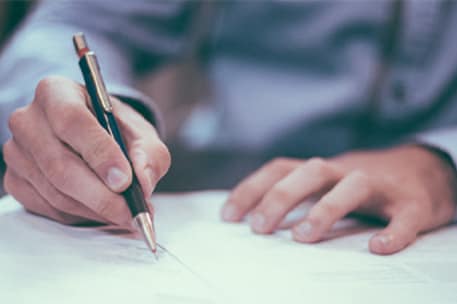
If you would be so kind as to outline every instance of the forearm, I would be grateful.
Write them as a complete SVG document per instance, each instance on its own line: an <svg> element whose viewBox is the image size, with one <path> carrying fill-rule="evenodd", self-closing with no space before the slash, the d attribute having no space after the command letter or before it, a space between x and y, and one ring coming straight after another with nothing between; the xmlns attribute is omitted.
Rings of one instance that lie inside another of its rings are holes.
<svg viewBox="0 0 457 304"><path fill-rule="evenodd" d="M449 127L441 129L425 132L416 136L416 140L419 144L439 158L449 167L449 171L455 176L457 176L457 127ZM454 216L454 222L457 222L457 210Z"/></svg>

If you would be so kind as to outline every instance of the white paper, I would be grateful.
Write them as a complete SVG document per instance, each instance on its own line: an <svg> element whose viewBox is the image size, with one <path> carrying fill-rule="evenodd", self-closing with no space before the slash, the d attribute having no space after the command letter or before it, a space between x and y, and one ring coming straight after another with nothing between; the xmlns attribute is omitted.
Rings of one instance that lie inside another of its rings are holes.
<svg viewBox="0 0 457 304"><path fill-rule="evenodd" d="M144 301L148 303L276 303L281 302L300 303L457 303L457 227L448 227L423 236L409 248L398 254L385 257L369 254L368 239L380 227L368 227L346 220L338 223L327 241L311 245L298 244L292 241L287 229L270 236L253 235L246 224L224 224L219 219L219 210L226 196L226 192L204 192L189 194L155 196L154 200L156 208L156 227L159 242L172 252L180 261L163 252L156 263L141 240L131 239L126 236L106 233L95 229L66 227L26 213L10 198L0 200L0 303L56 303L61 299L65 303L72 303Z"/></svg>
<svg viewBox="0 0 457 304"><path fill-rule="evenodd" d="M161 249L157 261L149 251L143 241L135 239L130 235L113 232L109 233L92 228L78 228L65 226L27 213L18 207L17 203L8 198L0 201L0 303L129 303L135 301L150 303L214 303L211 299L211 292L206 283Z"/></svg>

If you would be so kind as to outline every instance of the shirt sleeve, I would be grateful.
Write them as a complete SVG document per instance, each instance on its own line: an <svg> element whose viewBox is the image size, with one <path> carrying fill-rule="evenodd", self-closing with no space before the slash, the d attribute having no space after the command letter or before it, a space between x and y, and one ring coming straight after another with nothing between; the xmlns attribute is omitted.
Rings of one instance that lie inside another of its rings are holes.
<svg viewBox="0 0 457 304"><path fill-rule="evenodd" d="M105 0L54 1L41 1L3 50L0 59L0 145L4 143L10 136L7 126L8 117L16 109L32 101L35 87L40 79L49 75L60 75L68 77L78 82L83 83L72 41L72 35L77 32L84 32L91 47L97 54L108 91L122 100L130 103L153 123L158 123L154 104L150 99L134 89L135 76L185 55L191 45L187 43L190 24L198 3L191 1L158 1L139 0L135 1Z"/></svg>
<svg viewBox="0 0 457 304"><path fill-rule="evenodd" d="M416 136L416 141L419 143L437 150L445 154L452 163L455 169L457 166L457 127L451 127L427 132L420 134ZM457 222L457 208L453 220L454 223Z"/></svg>

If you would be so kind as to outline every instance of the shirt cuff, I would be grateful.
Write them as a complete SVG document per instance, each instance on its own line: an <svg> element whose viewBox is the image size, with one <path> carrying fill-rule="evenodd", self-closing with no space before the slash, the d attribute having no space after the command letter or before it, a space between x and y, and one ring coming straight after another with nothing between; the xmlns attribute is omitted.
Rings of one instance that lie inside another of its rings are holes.
<svg viewBox="0 0 457 304"><path fill-rule="evenodd" d="M420 144L430 147L444 154L451 162L455 170L457 167L457 127L452 127L454 128L449 128L432 131L420 134L415 137L415 141ZM457 208L453 218L453 223L457 223Z"/></svg>
<svg viewBox="0 0 457 304"><path fill-rule="evenodd" d="M150 97L130 87L126 86L107 83L107 90L109 94L118 98L122 101L128 104L138 112L148 121L155 127L160 137L163 138L165 133L164 126L162 122L162 117L160 114L156 104Z"/></svg>

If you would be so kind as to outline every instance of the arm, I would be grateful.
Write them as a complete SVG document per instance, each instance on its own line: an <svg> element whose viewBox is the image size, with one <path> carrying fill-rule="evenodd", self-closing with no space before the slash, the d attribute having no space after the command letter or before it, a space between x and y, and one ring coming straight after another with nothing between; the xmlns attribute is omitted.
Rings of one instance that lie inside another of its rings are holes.
<svg viewBox="0 0 457 304"><path fill-rule="evenodd" d="M82 85L81 77L71 40L72 34L79 31L85 31L92 47L97 53L109 91L113 96L113 108L126 142L128 152L146 198L150 196L156 183L166 172L170 164L170 156L167 149L156 133L151 116L147 122L138 111L148 118L146 108L151 112L153 105L132 88L136 74L183 55L187 44L187 33L195 3L138 1L134 2L114 1L49 1L38 7L6 49L0 63L0 114L0 133L4 159L7 166L3 187L30 211L69 224L80 223L89 220L127 226L131 219L120 192L127 188L132 178L130 165L118 146L96 121L88 106L87 93ZM7 124L13 137L8 140ZM49 73L63 75L50 77ZM136 111L126 104L134 105Z"/></svg>
<svg viewBox="0 0 457 304"><path fill-rule="evenodd" d="M258 170L239 184L232 192L222 212L223 219L229 221L241 221L249 212L251 229L255 232L262 234L272 233L279 228L286 214L308 198L317 197L317 201L299 221L292 224L291 229L294 240L305 243L313 243L328 239L333 225L350 212L379 219L388 224L385 228L375 234L369 241L369 247L372 252L379 254L390 254L401 250L413 242L418 235L450 223L455 210L457 180L452 166L434 153L420 146L410 145L397 147L385 150L349 152L343 155L327 159L294 159L282 158L274 160Z"/></svg>
<svg viewBox="0 0 457 304"><path fill-rule="evenodd" d="M131 101L136 100L137 108L147 115L146 108L140 106L139 101L150 109L154 107L152 102L133 88L136 74L184 55L186 51L188 32L194 11L199 7L194 3L139 1L132 2L118 1L45 1L32 13L7 46L0 59L0 144L4 143L9 136L7 125L8 118L14 110L31 102L33 98L35 87L40 79L51 74L61 75L78 82L82 80L74 54L71 38L75 32L84 31L92 48L98 53L108 89L112 94ZM146 116L151 119L151 115Z"/></svg>

